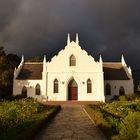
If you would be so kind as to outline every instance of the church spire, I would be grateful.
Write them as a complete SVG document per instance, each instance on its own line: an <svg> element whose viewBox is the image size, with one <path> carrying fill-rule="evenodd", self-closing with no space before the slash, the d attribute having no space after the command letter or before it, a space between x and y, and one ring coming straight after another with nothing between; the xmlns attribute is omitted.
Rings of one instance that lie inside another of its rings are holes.
<svg viewBox="0 0 140 140"><path fill-rule="evenodd" d="M44 55L44 58L43 63L46 63L46 55Z"/></svg>
<svg viewBox="0 0 140 140"><path fill-rule="evenodd" d="M121 61L122 65L124 65L125 67L126 64L123 54L122 55Z"/></svg>
<svg viewBox="0 0 140 140"><path fill-rule="evenodd" d="M78 33L76 33L76 44L80 45L79 44L79 40Z"/></svg>
<svg viewBox="0 0 140 140"><path fill-rule="evenodd" d="M24 55L22 55L21 62L22 64L24 61Z"/></svg>
<svg viewBox="0 0 140 140"><path fill-rule="evenodd" d="M67 45L71 44L70 43L70 34L68 33L67 41Z"/></svg>
<svg viewBox="0 0 140 140"><path fill-rule="evenodd" d="M102 63L103 61L102 60L102 56L100 54L99 62Z"/></svg>
<svg viewBox="0 0 140 140"><path fill-rule="evenodd" d="M43 66L43 72L46 72L46 55L44 55Z"/></svg>

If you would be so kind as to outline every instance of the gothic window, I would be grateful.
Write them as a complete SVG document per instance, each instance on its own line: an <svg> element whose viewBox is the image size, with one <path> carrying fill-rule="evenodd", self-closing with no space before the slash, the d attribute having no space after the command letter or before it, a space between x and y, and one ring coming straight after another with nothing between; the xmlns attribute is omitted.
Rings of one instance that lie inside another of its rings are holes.
<svg viewBox="0 0 140 140"><path fill-rule="evenodd" d="M106 94L107 95L111 95L111 88L110 84L106 84L106 90L105 88Z"/></svg>
<svg viewBox="0 0 140 140"><path fill-rule="evenodd" d="M22 89L22 96L26 98L27 96L27 89L25 85Z"/></svg>
<svg viewBox="0 0 140 140"><path fill-rule="evenodd" d="M92 84L90 79L88 79L87 82L87 93L92 93Z"/></svg>
<svg viewBox="0 0 140 140"><path fill-rule="evenodd" d="M58 80L56 78L54 81L54 93L58 93Z"/></svg>
<svg viewBox="0 0 140 140"><path fill-rule="evenodd" d="M35 93L36 95L40 95L40 85L38 83L35 88Z"/></svg>
<svg viewBox="0 0 140 140"><path fill-rule="evenodd" d="M125 95L125 90L123 86L121 86L119 90L119 95Z"/></svg>
<svg viewBox="0 0 140 140"><path fill-rule="evenodd" d="M71 55L70 58L70 66L76 66L76 59L74 55Z"/></svg>

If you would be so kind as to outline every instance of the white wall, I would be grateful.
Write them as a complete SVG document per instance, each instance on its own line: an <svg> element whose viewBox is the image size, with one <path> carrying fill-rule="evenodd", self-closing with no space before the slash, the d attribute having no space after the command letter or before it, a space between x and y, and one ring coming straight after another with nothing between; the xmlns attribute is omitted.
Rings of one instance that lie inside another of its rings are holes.
<svg viewBox="0 0 140 140"><path fill-rule="evenodd" d="M76 82L77 82L78 86L78 101L104 101L103 90L100 89L103 87L103 83L100 79L100 75L103 73L49 73L48 78L48 82L49 80L47 87L48 90L47 91L48 100L60 101L64 101L68 100L68 86L69 82L73 77ZM58 79L59 83L59 93L53 93L53 83L56 78ZM87 93L87 80L90 78L92 82L92 93Z"/></svg>
<svg viewBox="0 0 140 140"><path fill-rule="evenodd" d="M25 85L27 89L27 96L30 97L37 98L35 99L41 100L42 98L42 96L41 96L43 92L42 89L42 80L14 80L13 91L13 95L18 95L22 93L22 89ZM41 88L41 95L35 95L35 88L37 84L39 84Z"/></svg>
<svg viewBox="0 0 140 140"><path fill-rule="evenodd" d="M124 87L126 96L128 94L133 94L134 93L133 84L133 80L105 80L104 84L105 82L104 86L104 90L105 92L105 88L107 83L110 84L111 88L111 95L106 95L106 98L107 100L112 98L116 95L117 96L119 96L119 90L121 86Z"/></svg>

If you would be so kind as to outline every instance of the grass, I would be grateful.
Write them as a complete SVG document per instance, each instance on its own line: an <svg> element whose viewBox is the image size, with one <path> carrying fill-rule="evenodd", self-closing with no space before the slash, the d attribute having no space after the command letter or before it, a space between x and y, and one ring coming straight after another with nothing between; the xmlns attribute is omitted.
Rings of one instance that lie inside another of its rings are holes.
<svg viewBox="0 0 140 140"><path fill-rule="evenodd" d="M37 100L31 99L19 99L21 100L7 101L0 102L0 130L1 128L0 135L0 140L23 140L32 139L34 136L40 129L42 127L60 110L60 106L50 106L41 104L36 101Z"/></svg>

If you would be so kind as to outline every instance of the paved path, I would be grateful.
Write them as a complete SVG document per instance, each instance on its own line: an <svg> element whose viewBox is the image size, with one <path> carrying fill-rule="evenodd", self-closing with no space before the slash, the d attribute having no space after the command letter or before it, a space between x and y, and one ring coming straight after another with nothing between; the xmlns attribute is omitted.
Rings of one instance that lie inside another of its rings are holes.
<svg viewBox="0 0 140 140"><path fill-rule="evenodd" d="M63 104L62 109L50 123L36 136L35 140L106 140L100 130L96 128L96 127L92 122L84 111L81 105L64 105Z"/></svg>

